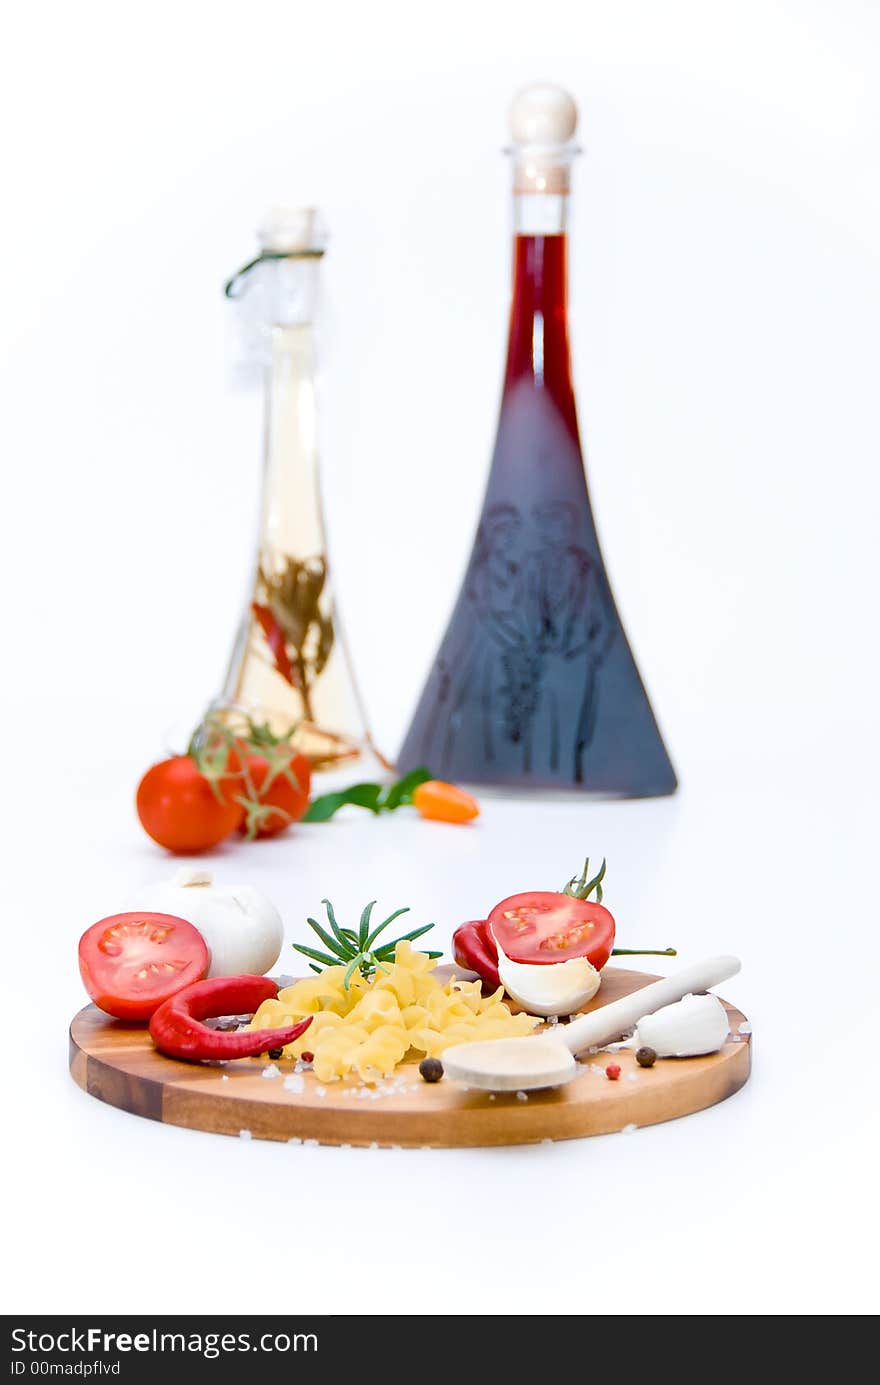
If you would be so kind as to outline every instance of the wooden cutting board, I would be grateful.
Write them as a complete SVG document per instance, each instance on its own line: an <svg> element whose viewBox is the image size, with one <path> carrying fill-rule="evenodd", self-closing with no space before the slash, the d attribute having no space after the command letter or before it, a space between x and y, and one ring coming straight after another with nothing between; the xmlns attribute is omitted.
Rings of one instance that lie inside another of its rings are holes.
<svg viewBox="0 0 880 1385"><path fill-rule="evenodd" d="M293 1063L246 1059L222 1065L191 1064L165 1058L155 1050L145 1027L114 1020L92 1005L77 1014L70 1028L70 1069L76 1083L93 1097L134 1114L193 1129L249 1138L342 1145L400 1147L456 1147L522 1144L608 1133L669 1120L704 1109L731 1096L747 1081L750 1070L750 1036L739 1032L745 1016L728 1004L731 1037L718 1054L698 1058L658 1060L653 1069L640 1069L629 1050L612 1055L623 1071L616 1082L605 1077L608 1054L585 1059L578 1078L558 1090L493 1095L465 1089L447 1080L428 1085L419 1076L417 1062L405 1063L377 1089L365 1088L357 1078L322 1085L310 1071L294 1075ZM600 991L585 1010L596 1009L657 979L645 973L607 967Z"/></svg>

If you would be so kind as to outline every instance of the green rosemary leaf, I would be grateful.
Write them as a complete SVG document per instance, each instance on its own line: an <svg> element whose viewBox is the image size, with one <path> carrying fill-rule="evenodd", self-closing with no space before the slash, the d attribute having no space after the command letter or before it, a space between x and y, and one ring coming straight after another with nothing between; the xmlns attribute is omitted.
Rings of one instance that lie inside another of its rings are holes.
<svg viewBox="0 0 880 1385"><path fill-rule="evenodd" d="M310 969L320 975L322 971L321 967L313 963L309 963Z"/></svg>
<svg viewBox="0 0 880 1385"><path fill-rule="evenodd" d="M380 924L374 929L367 939L364 945L364 950L369 951L372 947L373 943L383 930L404 913L409 912L409 906L397 910L390 915Z"/></svg>
<svg viewBox="0 0 880 1385"><path fill-rule="evenodd" d="M309 925L329 950L332 953L336 956L337 961L341 960L340 955L340 945L337 939L327 933L315 919L309 917L307 921ZM343 955L352 956L352 949L350 944L346 944Z"/></svg>
<svg viewBox="0 0 880 1385"><path fill-rule="evenodd" d="M393 955L394 951L399 943L405 941L413 941L427 932L435 926L432 922L428 924L416 929L375 950L375 955L381 957Z"/></svg>
<svg viewBox="0 0 880 1385"><path fill-rule="evenodd" d="M368 950L368 942L370 918L376 902L375 900L366 906L362 912L356 941L360 950Z"/></svg>
<svg viewBox="0 0 880 1385"><path fill-rule="evenodd" d="M293 944L294 950L307 957L315 961L323 963L326 966L336 966L340 964L340 958L337 956L330 956L318 950L299 944Z"/></svg>
<svg viewBox="0 0 880 1385"><path fill-rule="evenodd" d="M351 979L355 971L360 965L363 959L360 953L353 960L347 970L343 982L343 986L345 990L349 990Z"/></svg>
<svg viewBox="0 0 880 1385"><path fill-rule="evenodd" d="M351 946L342 929L338 925L333 907L330 901L326 898L321 901L325 906L330 926L342 950L341 955L351 955Z"/></svg>
<svg viewBox="0 0 880 1385"><path fill-rule="evenodd" d="M429 931L435 926L433 922L422 926L406 934L402 935L397 939L395 944L404 941L413 941L424 934Z"/></svg>
<svg viewBox="0 0 880 1385"><path fill-rule="evenodd" d="M411 803L413 799L413 792L419 785L432 779L432 774L427 768L421 767L411 771L389 787L381 805L382 809L386 811L392 811L402 805Z"/></svg>

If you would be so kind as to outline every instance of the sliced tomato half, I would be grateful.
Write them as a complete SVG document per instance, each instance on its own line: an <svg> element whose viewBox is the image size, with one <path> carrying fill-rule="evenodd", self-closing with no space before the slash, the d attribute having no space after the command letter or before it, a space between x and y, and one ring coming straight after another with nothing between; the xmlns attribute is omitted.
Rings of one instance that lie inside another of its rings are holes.
<svg viewBox="0 0 880 1385"><path fill-rule="evenodd" d="M209 952L203 937L189 922L175 916L152 912L130 912L107 917L94 924L83 934L79 944L79 963L82 980L91 999L104 1011L119 1018L138 1020L148 1019L161 1004L184 987L202 978L209 967Z"/></svg>
<svg viewBox="0 0 880 1385"><path fill-rule="evenodd" d="M516 962L533 964L554 963L576 957L586 957L598 971L609 960L615 937L615 923L612 915L603 905L557 892L547 891L517 894L501 901L490 913L488 923L491 934L507 956Z"/></svg>

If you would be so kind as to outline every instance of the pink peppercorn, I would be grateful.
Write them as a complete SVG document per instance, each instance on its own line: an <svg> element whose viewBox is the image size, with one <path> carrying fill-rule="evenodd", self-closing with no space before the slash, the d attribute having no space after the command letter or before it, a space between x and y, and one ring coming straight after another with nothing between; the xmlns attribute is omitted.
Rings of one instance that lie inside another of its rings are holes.
<svg viewBox="0 0 880 1385"><path fill-rule="evenodd" d="M606 1077L610 1080L615 1081L621 1076L621 1067L615 1063L611 1063L606 1066L605 1071Z"/></svg>

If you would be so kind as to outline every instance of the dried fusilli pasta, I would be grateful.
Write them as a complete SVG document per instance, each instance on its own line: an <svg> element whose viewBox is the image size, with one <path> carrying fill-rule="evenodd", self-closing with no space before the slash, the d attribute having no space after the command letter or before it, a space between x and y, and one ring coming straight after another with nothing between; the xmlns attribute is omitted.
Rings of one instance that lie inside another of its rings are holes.
<svg viewBox="0 0 880 1385"><path fill-rule="evenodd" d="M367 1083L389 1075L408 1054L438 1056L450 1045L473 1040L518 1036L531 1033L540 1020L524 1014L513 1015L502 999L503 989L484 997L478 981L452 980L443 984L432 974L436 961L415 950L410 942L400 942L388 971L378 971L369 980L355 972L346 991L344 984L346 966L330 966L314 977L300 980L260 1006L249 1028L278 1028L311 1015L313 1022L299 1039L284 1050L285 1058L299 1058L304 1051L314 1054L314 1073L324 1083L355 1072Z"/></svg>

